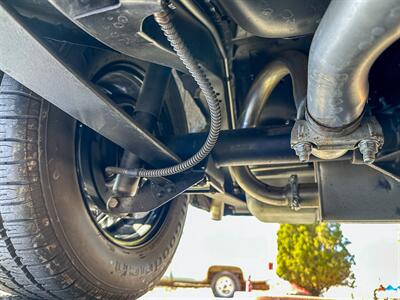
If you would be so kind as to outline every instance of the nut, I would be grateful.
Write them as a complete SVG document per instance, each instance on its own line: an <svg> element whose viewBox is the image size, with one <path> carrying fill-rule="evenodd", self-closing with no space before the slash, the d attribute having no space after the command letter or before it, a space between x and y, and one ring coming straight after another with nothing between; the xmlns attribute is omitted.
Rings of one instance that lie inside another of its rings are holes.
<svg viewBox="0 0 400 300"><path fill-rule="evenodd" d="M295 149L296 154L301 162L308 162L311 154L312 148L311 143L305 142L300 142L293 146L294 151Z"/></svg>
<svg viewBox="0 0 400 300"><path fill-rule="evenodd" d="M373 163L374 162L379 149L379 144L376 140L366 139L367 140L363 140L359 143L358 147L363 157L363 159L364 163L369 164Z"/></svg>
<svg viewBox="0 0 400 300"><path fill-rule="evenodd" d="M116 208L119 204L119 203L118 199L117 199L113 197L112 197L108 200L107 205L110 209L112 209Z"/></svg>

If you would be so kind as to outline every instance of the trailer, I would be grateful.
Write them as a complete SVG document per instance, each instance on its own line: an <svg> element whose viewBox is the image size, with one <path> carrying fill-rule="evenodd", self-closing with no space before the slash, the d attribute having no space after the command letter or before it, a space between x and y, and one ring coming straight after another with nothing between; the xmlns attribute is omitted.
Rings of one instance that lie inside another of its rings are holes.
<svg viewBox="0 0 400 300"><path fill-rule="evenodd" d="M159 287L182 288L206 288L210 287L215 297L225 298L229 298L233 297L236 291L263 290L269 290L269 286L264 279L264 281L253 281L248 279L246 280L240 267L232 266L224 266L216 265L209 267L205 279L199 281L194 279L186 278L174 278L172 275L163 277L157 285Z"/></svg>

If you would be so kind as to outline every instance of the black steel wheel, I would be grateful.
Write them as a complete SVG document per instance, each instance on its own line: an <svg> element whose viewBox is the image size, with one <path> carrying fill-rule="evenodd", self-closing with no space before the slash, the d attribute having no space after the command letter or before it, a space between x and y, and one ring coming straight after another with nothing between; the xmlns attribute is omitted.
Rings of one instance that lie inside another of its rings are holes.
<svg viewBox="0 0 400 300"><path fill-rule="evenodd" d="M105 172L106 166L116 166L120 164L123 150L112 142L85 126L78 123L76 138L76 158L78 177L83 197L92 218L102 233L111 241L119 246L127 248L138 247L153 237L160 227L168 211L169 205L164 205L158 209L145 214L137 214L122 216L115 216L106 212L105 208L108 196L112 193L112 188L116 179L115 175L110 176ZM107 66L98 71L94 78L94 83L98 86L126 112L132 116L135 110L135 105L144 77L144 71L134 64L117 62ZM167 122L164 111L163 121Z"/></svg>
<svg viewBox="0 0 400 300"><path fill-rule="evenodd" d="M0 269L0 281L2 288L26 298L55 299L134 299L142 295L160 279L172 258L178 244L185 220L188 202L184 196L171 201L168 205L146 215L138 216L129 215L118 218L102 215L99 206L113 179L104 173L104 166L118 162L122 152L120 148L79 124L73 119L5 74L0 85L0 121L1 133L0 148L4 155L0 156ZM121 61L121 56L114 54L97 56L90 53L82 65L93 80L128 113L132 112L144 73L142 69ZM158 126L159 133L183 129L184 117L178 113L181 109L177 100L169 101L167 92L166 105ZM74 58L80 57L79 53L71 52ZM170 118L168 111L174 111L174 116Z"/></svg>

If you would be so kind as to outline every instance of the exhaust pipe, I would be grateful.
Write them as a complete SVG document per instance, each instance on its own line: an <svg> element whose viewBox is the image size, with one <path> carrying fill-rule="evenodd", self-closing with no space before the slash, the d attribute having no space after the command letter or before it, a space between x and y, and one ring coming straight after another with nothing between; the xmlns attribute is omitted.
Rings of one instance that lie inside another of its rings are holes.
<svg viewBox="0 0 400 300"><path fill-rule="evenodd" d="M331 131L340 131L345 128L356 127L362 117L369 92L368 77L371 66L380 54L389 46L400 37L400 0L332 0L320 23L312 42L309 59L309 65L307 103L308 117L315 123L321 127Z"/></svg>
<svg viewBox="0 0 400 300"><path fill-rule="evenodd" d="M381 127L375 118L371 116L363 116L369 92L368 77L371 66L382 52L400 37L400 2L396 0L332 0L325 13L313 39L309 55L306 121L298 120L292 130L291 147L295 150L301 161L308 161L311 153L322 159L333 159L341 156L350 150L359 149L365 163L369 164L374 162L376 154L382 146L384 141Z"/></svg>
<svg viewBox="0 0 400 300"><path fill-rule="evenodd" d="M288 51L279 58L268 64L261 72L253 83L247 96L239 122L239 128L246 128L255 127L257 124L263 109L267 103L270 95L281 79L290 74L292 79L294 99L298 108L302 99L304 99L306 92L306 84L305 79L307 72L307 58L302 54L295 51ZM267 205L298 208L297 198L300 198L302 203L310 201L314 203L318 200L318 192L316 184L301 184L297 186L296 181L296 191L293 191L293 185L289 184L283 187L273 186L267 184L257 179L247 166L231 167L229 169L231 175L246 194Z"/></svg>

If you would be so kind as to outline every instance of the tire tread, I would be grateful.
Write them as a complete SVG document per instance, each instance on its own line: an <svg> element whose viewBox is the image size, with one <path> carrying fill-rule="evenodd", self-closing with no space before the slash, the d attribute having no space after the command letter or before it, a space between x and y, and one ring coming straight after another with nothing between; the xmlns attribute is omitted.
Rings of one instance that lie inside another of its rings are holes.
<svg viewBox="0 0 400 300"><path fill-rule="evenodd" d="M115 295L110 294L105 290L96 287L82 276L67 257L63 251L50 224L41 189L39 167L38 152L40 110L43 100L32 92L5 74L0 85L0 283L1 287L6 291L26 298L41 299L102 298L113 299ZM123 298L129 298L126 294Z"/></svg>

